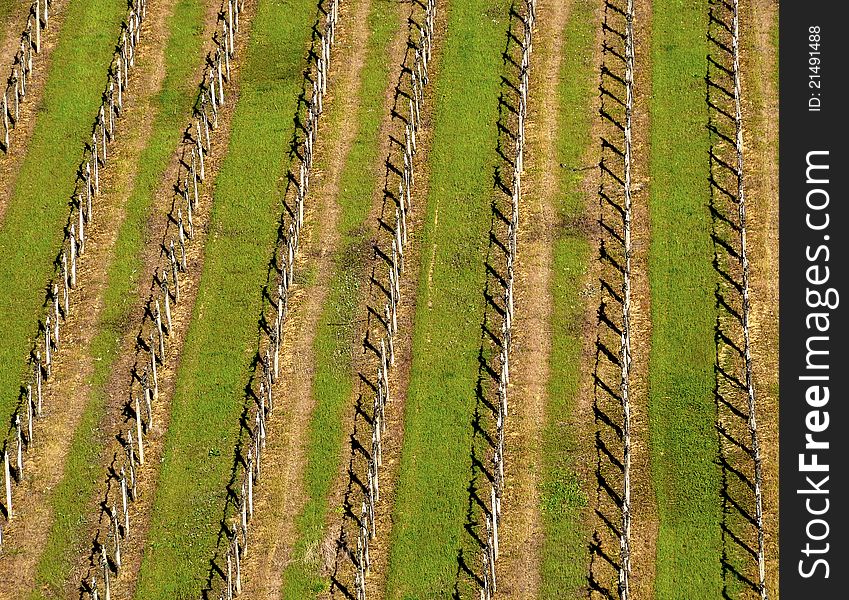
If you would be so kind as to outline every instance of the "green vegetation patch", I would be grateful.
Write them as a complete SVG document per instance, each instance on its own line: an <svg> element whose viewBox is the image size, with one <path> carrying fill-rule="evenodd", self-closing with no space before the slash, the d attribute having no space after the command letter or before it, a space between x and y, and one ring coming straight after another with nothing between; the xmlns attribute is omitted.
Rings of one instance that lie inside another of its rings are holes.
<svg viewBox="0 0 849 600"><path fill-rule="evenodd" d="M314 0L279 1L260 0L241 68L241 91L233 119L230 143L215 185L209 236L198 294L180 363L164 457L152 513L156 516L150 530L136 589L136 598L172 600L196 598L206 580L217 541L239 430L239 419L245 407L245 386L252 374L251 361L256 350L257 321L262 305L261 291L276 239L289 146L294 130L293 115L301 89L303 67L317 10Z"/></svg>
<svg viewBox="0 0 849 600"><path fill-rule="evenodd" d="M446 6L448 23L438 75L434 79L435 114L433 143L429 158L430 171L426 221L422 237L422 265L412 343L412 366L405 413L404 439L390 545L387 599L444 598L451 596L458 569L458 558L469 499L468 490L479 353L484 306L485 259L488 245L495 160L497 105L510 2L506 0L466 0Z"/></svg>
<svg viewBox="0 0 849 600"><path fill-rule="evenodd" d="M650 102L651 188L650 195L651 245L648 253L653 327L649 371L649 409L652 473L656 490L659 526L657 543L655 592L658 599L695 599L719 597L721 591L720 474L716 464L718 443L714 427L713 370L715 348L713 340L715 276L712 267L711 223L707 204L709 199L705 91L707 6L694 0L658 0L652 6L652 86Z"/></svg>

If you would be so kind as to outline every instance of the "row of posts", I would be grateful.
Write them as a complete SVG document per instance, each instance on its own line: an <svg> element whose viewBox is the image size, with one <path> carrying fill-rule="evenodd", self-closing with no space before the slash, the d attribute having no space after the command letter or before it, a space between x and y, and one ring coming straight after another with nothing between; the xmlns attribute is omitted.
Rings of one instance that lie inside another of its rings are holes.
<svg viewBox="0 0 849 600"><path fill-rule="evenodd" d="M590 569L592 581L596 581L595 558L602 557L602 565L611 565L616 572L618 598L628 600L630 592L631 552L631 483L630 476L631 454L630 395L631 346L631 266L632 186L632 128L634 97L634 0L622 0L617 3L609 2L605 4L603 53L604 57L601 67L601 119L613 125L615 140L602 139L602 158L599 164L602 179L599 191L601 212L599 224L610 235L616 247L622 246L622 258L612 256L602 236L599 242L599 254L601 262L608 262L621 276L621 286L602 280L602 285L621 305L621 323L608 316L603 294L599 310L598 328L611 331L618 337L619 347L615 354L599 342L596 348L602 348L615 369L616 382L609 385L601 380L596 369L595 386L614 398L621 407L621 424L596 416L596 422L612 427L622 442L621 459L605 449L604 454L621 470L623 477L621 493L604 483L599 462L599 508L603 489L614 498L622 519L616 525L598 510L599 518L615 537L619 547L619 563L605 553L592 554ZM606 222L604 210L610 204L622 222L622 233ZM611 169L605 158L608 151L622 161L622 173ZM615 81L624 97L605 88L605 80ZM609 24L610 17L624 21L623 29ZM612 55L618 68L612 70L605 61ZM601 447L600 430L596 429L596 446ZM613 114L621 111L625 114L621 122ZM608 177L612 180L611 189L607 189L605 182ZM611 102L616 110L608 110L607 102ZM618 75L621 64L625 74ZM622 203L613 200L622 197ZM618 386L618 393L612 390Z"/></svg>
<svg viewBox="0 0 849 600"><path fill-rule="evenodd" d="M484 515L485 523L484 550L481 557L480 600L490 600L497 589L495 565L499 555L498 535L501 515L501 502L504 490L504 456L505 424L508 408L508 390L510 378L509 360L512 343L512 324L514 313L514 277L519 219L519 207L522 192L521 183L523 165L531 54L535 21L536 0L523 0L523 14L519 15L524 28L524 34L521 40L521 60L519 66L519 77L515 100L517 108L517 127L511 189L511 215L508 225L508 241L506 249L506 270L503 319L501 325L501 345L499 357L499 378L497 391L495 448L492 456L494 476L490 482L489 511Z"/></svg>
<svg viewBox="0 0 849 600"><path fill-rule="evenodd" d="M739 0L732 0L733 12L733 60L735 111L735 149L738 178L738 191L737 189L740 251L739 259L742 275L742 326L744 338L745 379L748 405L748 424L754 468L755 517L758 539L757 557L758 569L758 586L761 599L767 600L768 596L766 584L765 561L765 535L763 517L762 484L763 476L756 417L756 405L750 337L750 325L749 268L746 239L746 205L744 180L742 102L739 42Z"/></svg>
<svg viewBox="0 0 849 600"><path fill-rule="evenodd" d="M624 197L623 236L624 258L622 302L622 322L620 347L621 381L620 387L623 412L622 432L623 448L623 472L622 517L620 537L620 563L618 588L621 600L628 600L630 595L631 549L631 489L630 474L631 452L630 401L630 377L631 355L630 326L631 268L632 176L631 172L632 158L632 119L634 99L634 0L627 0L625 14L626 31L625 36L625 89L626 93L624 135L624 176L623 189Z"/></svg>
<svg viewBox="0 0 849 600"><path fill-rule="evenodd" d="M121 30L119 47L110 65L107 87L93 126L91 143L86 145L83 160L78 170L69 224L62 246L57 273L49 285L47 302L48 310L43 323L39 323L39 335L30 356L32 376L13 416L15 426L14 437L16 444L16 465L13 476L8 455L11 439L7 438L4 451L4 473L7 521L11 521L15 513L13 503L12 482L22 483L25 466L25 452L34 445L33 419L42 417L44 382L52 376L54 358L62 340L61 327L69 317L71 291L77 289L78 262L86 250L86 227L93 222L93 199L100 194L100 173L107 165L108 145L114 138L114 120L121 115L122 96L128 82L128 71L134 63L135 49L140 37L141 26L146 12L146 0L133 0Z"/></svg>
<svg viewBox="0 0 849 600"><path fill-rule="evenodd" d="M4 132L3 151L8 154L10 147L10 134L19 122L21 106L26 96L28 85L31 85L31 79L33 72L33 55L41 54L41 43L42 31L48 28L52 0L34 0L30 8L25 27L21 36L19 47L13 58L11 73L7 81L3 96L3 124Z"/></svg>
<svg viewBox="0 0 849 600"><path fill-rule="evenodd" d="M406 103L402 100L398 112L403 114L404 136L401 145L403 168L397 171L398 179L397 195L395 201L394 222L384 256L388 266L388 284L384 301L382 330L378 335L380 342L375 349L377 356L376 390L373 402L372 438L359 521L357 525L357 544L352 559L355 570L354 586L357 600L365 600L367 591L366 579L370 572L369 542L376 534L375 506L380 497L379 474L382 463L382 442L386 428L385 409L390 397L389 373L395 362L395 345L398 323L398 306L400 302L400 278L404 269L404 260L408 237L408 226L414 180L413 160L417 150L416 140L421 124L424 100L424 90L429 81L428 70L433 48L437 5L436 0L428 0L424 8L424 18L421 24L411 30L410 48L414 50L412 64L402 72L409 78L409 92Z"/></svg>
<svg viewBox="0 0 849 600"><path fill-rule="evenodd" d="M711 90L720 90L722 98L730 101L733 107L730 112L713 103L709 104L713 112L731 120L734 128L733 136L727 135L714 126L710 129L720 140L711 144L711 162L720 165L732 175L736 185L733 191L727 191L737 209L736 221L731 228L737 232L739 249L735 251L727 247L730 259L737 262L741 276L740 281L732 284L741 298L740 312L735 321L740 323L742 343L734 347L743 360L743 368L733 373L742 383L747 402L746 423L750 439L750 447L746 454L751 457L754 474L753 481L747 483L754 497L754 514L751 520L757 534L757 549L750 551L757 563L758 575L752 586L761 600L768 600L765 566L765 534L763 518L762 484L763 478L756 414L756 406L750 336L750 314L749 263L747 251L746 208L746 188L744 178L744 152L740 52L739 0L719 3L710 9L711 26L715 26L720 35L709 34L720 54L719 62L709 57L710 64L718 68L724 81L713 86ZM721 152L725 147L731 150L725 155Z"/></svg>
<svg viewBox="0 0 849 600"><path fill-rule="evenodd" d="M303 225L305 200L308 193L320 117L323 111L323 101L327 90L332 48L334 44L339 13L339 0L331 0L325 11L325 20L316 40L314 68L311 72L311 94L308 102L295 189L295 204L293 216L277 251L279 255L277 285L272 306L274 310L273 325L270 332L260 344L258 361L253 379L254 383L253 395L255 399L249 445L241 484L237 495L235 515L227 539L222 570L224 575L223 587L218 596L219 600L230 600L241 593L243 573L242 566L249 540L249 529L254 513L254 489L260 479L262 460L269 431L267 421L275 407L273 389L279 378L280 353L283 329L288 313L288 299L294 276L294 264L297 256L301 229ZM211 96L208 106L214 106L214 100Z"/></svg>
<svg viewBox="0 0 849 600"><path fill-rule="evenodd" d="M171 309L179 304L181 297L181 277L184 281L188 271L187 246L194 237L194 215L198 208L201 188L205 178L204 159L211 151L209 131L217 129L217 114L204 110L206 100L214 94L217 110L224 102L224 87L230 80L229 65L235 54L235 42L244 0L223 0L218 18L222 30L214 33L215 53L205 58L204 64L211 62L213 66L203 75L193 120L195 138L184 142L178 151L187 169L178 176L177 198L168 217L170 227L173 221L176 230L162 252L162 258L154 273L153 291L146 304L145 316L138 340L136 362L126 408L133 417L131 425L121 437L123 462L117 477L114 498L104 503L107 519L102 519L100 552L93 557L96 567L83 586L93 600L110 599L113 593L111 578L119 576L121 565L121 546L131 532L130 505L138 499L139 470L145 463L146 439L154 425L154 406L159 397L159 372L167 366L169 339L175 334Z"/></svg>

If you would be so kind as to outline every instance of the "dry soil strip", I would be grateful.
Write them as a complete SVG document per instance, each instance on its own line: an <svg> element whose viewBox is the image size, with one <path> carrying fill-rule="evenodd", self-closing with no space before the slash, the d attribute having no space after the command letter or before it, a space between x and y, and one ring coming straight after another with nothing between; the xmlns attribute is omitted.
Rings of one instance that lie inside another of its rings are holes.
<svg viewBox="0 0 849 600"><path fill-rule="evenodd" d="M238 102L241 61L245 51L256 6L255 0L246 0L240 19L239 35L235 37L236 56L231 62L231 77L227 92L227 103L219 108L217 128L210 138L211 146L205 157L206 182L199 192L199 205L193 216L195 238L186 248L188 268L180 280L180 303L172 305L172 330L168 339L168 362L158 370L159 398L152 404L153 426L145 438L145 466L135 465L139 499L131 504L131 536L124 539L121 546L122 566L120 577L113 580L113 590L122 597L133 597L147 535L153 516L151 510L154 500L166 434L170 420L170 409L183 346L193 312L203 266L215 181L228 146L234 109ZM138 358L137 337L149 294L153 287L150 283L160 262L162 245L166 238L174 196L173 187L180 169L180 151L172 157L156 194L148 224L147 239L151 240L144 250L144 276L140 277L139 296L119 356L115 361L107 387L107 415L100 428L110 433L107 439L114 446L115 436L131 427L135 420L123 414L131 383L130 373ZM109 485L107 469L122 463L123 455L113 452L103 457L102 471L107 474L100 484L94 498L89 503L91 510L87 525L87 540L92 540L98 525L104 517L99 505L105 496ZM204 37L203 56L214 49L213 34L216 30L218 15L221 4L219 0L208 0L204 16ZM78 562L73 583L76 587L80 581L100 571L92 564L89 545ZM206 59L195 68L194 79L200 81L206 68Z"/></svg>
<svg viewBox="0 0 849 600"><path fill-rule="evenodd" d="M385 174L385 159L390 151L389 135L393 128L394 121L390 115L394 100L395 81L397 73L392 69L384 96L381 114L384 115L378 135L379 145L376 155L376 161L370 173L375 183L372 196L370 213L365 221L369 243L373 243L379 234L377 223L383 203L383 178ZM328 511L324 529L324 540L316 550L319 554L323 569L327 574L333 570L336 557L336 545L343 522L343 515L337 511ZM339 507L343 505L348 481L348 469L351 451L349 443L341 444L338 463L339 467L327 499L328 507ZM400 65L403 59L407 41L407 28L403 25L408 15L408 9L400 3L395 11L399 25L390 44L388 55L389 64L393 66ZM342 430L346 432L354 431L355 415L358 392L354 389L343 418ZM361 323L355 323L354 328L352 354L356 368L358 354L362 352L361 341L364 331ZM360 269L359 275L361 279L358 289L367 291L369 287L368 277L369 269L365 266ZM363 291L354 314L363 314L367 309L368 297ZM405 341L398 346L399 357L409 352L409 344ZM399 317L403 325L404 313L399 307Z"/></svg>
<svg viewBox="0 0 849 600"><path fill-rule="evenodd" d="M560 2L541 0L537 5L535 51L532 59L527 130L526 165L531 166L525 179L523 205L520 209L516 272L514 334L511 404L513 408L512 427L507 428L505 447L505 495L499 549L499 596L507 598L534 598L538 597L540 549L543 535L540 508L540 442L546 417L546 406L550 364L552 299L551 288L553 253L552 246L558 196L557 138L559 117L558 90L564 31L572 6L572 1Z"/></svg>
<svg viewBox="0 0 849 600"><path fill-rule="evenodd" d="M369 598L383 600L386 596L386 586L393 521L392 515L404 437L404 419L412 358L412 334L417 304L422 256L421 237L427 213L429 171L428 160L433 134L432 118L434 81L438 76L441 48L445 33L447 12L443 3L438 3L434 27L433 56L428 65L429 84L424 88L424 99L421 109L421 123L416 135L417 150L413 166L415 182L411 189L412 200L407 222L409 240L404 252L404 271L400 278L400 301L397 307L398 333L395 342L395 366L389 369L390 398L385 410L386 427L381 443L383 461L380 471L380 501L375 503L375 527L377 534L369 543L371 573L366 581ZM385 119L381 128L380 168L368 221L373 230L370 248L385 246L386 231L382 231L378 223L381 218L391 220L391 201L384 196L385 181L395 181L385 168L388 157L401 169L402 151L390 138L397 140L404 123L394 111L407 112L402 108L406 98L402 95L396 97L396 86L390 86L385 99ZM406 79L400 70L408 51L407 63L412 64L412 53L409 49L410 37L419 35L405 24L411 12L406 6L399 5L405 25L401 27L391 46L392 80L398 84ZM359 378L354 387L354 394L346 429L361 443L365 434L370 436L371 426L365 423L362 414L355 414L358 403L366 398L369 404L375 392ZM349 466L353 465L351 444L346 444L343 471L334 492L332 506L342 506L357 495L350 492L357 486L350 479ZM344 552L337 551L333 579L345 586L349 594L355 594L353 569ZM342 529L348 528L346 543L355 545L355 535L348 515L339 515L331 524L325 544L337 547ZM355 365L361 378L374 370L362 342L366 333L363 326L355 350ZM373 294L382 294L372 281L366 288L365 299L358 309L360 315L366 313L369 306L374 304ZM375 256L368 261L367 272L384 268L382 259ZM337 583L331 587L331 598L349 598ZM360 505L356 504L350 508L359 516ZM424 19L424 9L412 14Z"/></svg>
<svg viewBox="0 0 849 600"><path fill-rule="evenodd" d="M778 218L778 124L777 51L773 36L777 26L777 8L774 2L766 0L744 0L740 6L742 98L743 102L744 156L748 197L747 228L750 271L752 354L756 396L758 425L763 465L763 491L767 588L772 596L778 593L778 332Z"/></svg>
<svg viewBox="0 0 849 600"><path fill-rule="evenodd" d="M383 117L378 137L380 141L375 165L371 172L375 182L370 212L366 220L370 244L376 243L379 232L377 224L384 203L383 184L385 173L385 160L390 152L391 144L389 136L394 129L394 120L390 113L394 103L394 92L398 74L395 70L402 63L408 39L408 29L400 24L405 23L409 13L405 6L399 4L396 12L399 25L389 48L388 59L392 68L383 101L382 110ZM341 507L344 503L349 482L348 468L351 455L350 444L342 445L339 461L339 469L327 503L332 507ZM325 568L329 571L334 568L336 545L345 517L337 511L330 511L326 522L325 535L321 550L331 556L326 559ZM369 262L361 271L362 281L358 289L365 290L358 304L355 315L367 312L370 266ZM344 419L343 430L349 432L355 430L355 412L359 393L355 384ZM365 332L361 324L357 324L353 352L355 367L358 363L358 356L362 351L361 342ZM408 339L400 339L396 350L404 365L409 362L410 344ZM398 317L402 326L411 326L402 300L415 290L404 289ZM384 461L384 478L390 473L394 473L397 460L390 457ZM406 383L396 378L400 399L402 390L406 390ZM381 590L373 590L371 594L379 599ZM414 260L412 253L408 260Z"/></svg>
<svg viewBox="0 0 849 600"><path fill-rule="evenodd" d="M650 0L635 0L635 93L633 127L633 160L632 297L631 320L632 336L631 405L632 455L631 467L633 512L631 549L632 553L631 593L635 599L654 598L655 561L658 526L655 494L650 459L648 400L648 378L652 331L648 257L651 237L649 205L650 185L648 173L651 148L649 142L650 125L649 112L652 67L651 56L651 38L652 6Z"/></svg>

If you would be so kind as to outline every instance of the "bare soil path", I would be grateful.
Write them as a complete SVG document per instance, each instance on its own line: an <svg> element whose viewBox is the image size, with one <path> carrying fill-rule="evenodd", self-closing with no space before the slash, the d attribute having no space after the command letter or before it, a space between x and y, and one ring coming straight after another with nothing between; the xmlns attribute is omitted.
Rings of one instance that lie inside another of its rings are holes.
<svg viewBox="0 0 849 600"><path fill-rule="evenodd" d="M279 599L284 568L292 558L293 543L296 537L296 519L307 501L303 478L309 439L306 435L315 405L312 392L315 369L314 342L323 307L329 295L334 257L339 248L340 180L359 125L356 118L360 102L361 72L364 66L370 32L367 25L372 0L358 0L341 5L332 70L325 103L324 128L317 143L316 164L322 166L311 181L312 202L308 201L301 244L301 258L307 264L298 266L298 270L317 273L316 279L312 284L293 293L281 343L281 375L276 384L277 396L286 399L284 410L274 413L267 426L276 432L268 437L263 460L275 468L266 470L261 485L256 488L254 499L256 515L251 530L253 549L242 564L245 592L252 598Z"/></svg>
<svg viewBox="0 0 849 600"><path fill-rule="evenodd" d="M757 409L758 429L763 465L763 495L766 553L766 584L771 597L778 597L778 335L779 331L778 314L778 219L778 102L777 69L778 52L774 37L778 16L776 3L769 0L746 0L740 4L742 96L743 102L744 156L747 190L747 235L750 272L751 312L750 316L751 340Z"/></svg>
<svg viewBox="0 0 849 600"><path fill-rule="evenodd" d="M436 16L432 59L428 66L429 84L424 90L420 127L416 135L417 152L415 156L411 208L408 214L408 243L404 252L404 269L400 279L400 301L397 308L397 332L395 346L395 366L389 370L390 399L385 408L386 429L381 442L383 460L380 472L380 500L375 503L375 526L377 534L369 543L371 570L367 583L368 598L383 600L387 594L386 587L393 522L392 515L404 437L404 421L412 358L412 334L418 299L420 272L423 265L422 233L428 209L429 156L433 133L432 113L434 83L438 77L440 48L445 35L446 9L441 5ZM392 111L397 101L404 102L405 96L396 97L396 84L402 79L401 66L405 59L412 65L412 55L407 56L410 30L407 26L410 7L399 2L398 17L401 24L392 43L390 53L392 85L387 88L384 100L384 118L381 129L376 181L368 223L371 239L365 277L372 273L372 268L382 268L383 260L373 254L371 248L377 246L386 251L386 232L380 230L379 219L391 221L392 201L385 196L384 183L390 176L386 167L387 156L398 168L401 164L401 151L389 138L403 139L403 123ZM346 423L346 430L362 444L371 436L370 426L357 411L358 402L371 403L374 392L361 378L374 378L374 367L363 345L366 329L362 325L355 350L355 366L359 374ZM352 456L352 444L346 444L338 485L334 487L332 506L341 506L355 496L350 493L355 487L348 470ZM335 548L344 528L347 543L356 545L349 518L334 514L324 546ZM354 578L350 560L341 552L336 552L334 575L352 594ZM362 287L365 293L358 310L364 323L369 321L368 306L374 305L373 294L382 294L371 281ZM335 585L326 598L348 598ZM351 509L359 515L359 500Z"/></svg>
<svg viewBox="0 0 849 600"><path fill-rule="evenodd" d="M650 0L635 0L635 87L633 129L632 282L632 310L631 315L632 339L631 398L632 457L631 468L633 514L632 521L632 567L631 590L634 598L654 598L655 561L658 526L656 499L651 468L648 403L649 399L648 380L652 330L648 259L651 238L649 204L651 183L649 179L650 131L649 105L651 101L652 46L651 39L652 7Z"/></svg>
<svg viewBox="0 0 849 600"><path fill-rule="evenodd" d="M187 270L180 279L180 302L172 305L172 330L168 335L167 363L158 370L159 396L152 406L153 426L145 439L145 466L136 465L138 498L131 506L131 536L124 539L121 546L122 566L120 576L114 579L112 589L123 597L133 597L152 516L151 512L170 416L171 403L184 342L194 308L203 266L213 200L214 184L229 143L234 109L238 101L242 58L245 51L256 9L256 0L246 0L240 18L240 33L235 39L236 54L231 63L231 77L227 92L228 102L219 108L217 129L211 133L211 147L205 158L206 182L199 189L199 204L193 215L195 237L186 247ZM143 265L133 309L106 387L107 401L106 414L100 425L104 444L97 492L87 504L90 508L85 525L87 546L78 558L72 582L75 586L99 571L98 564L92 561L93 543L107 518L100 507L109 493L114 500L113 480L108 472L122 464L123 451L117 437L134 425L134 420L125 409L131 385L131 373L134 365L146 359L146 353L138 349L137 340L155 272L161 264L161 246L177 235L169 215L175 197L174 188L181 169L181 152L178 146L169 161L150 208L145 233L146 242L142 258ZM204 42L191 76L193 81L200 82L206 67L202 57L214 50L213 33L217 30L220 0L204 0L203 25Z"/></svg>
<svg viewBox="0 0 849 600"><path fill-rule="evenodd" d="M383 184L385 173L385 161L390 151L391 143L389 137L395 122L391 115L395 96L394 92L398 76L398 69L403 60L409 34L405 25L409 12L406 6L399 4L396 10L398 27L389 47L388 58L390 66L390 76L384 94L381 111L382 118L378 136L379 142L376 161L370 172L375 182L369 214L365 222L370 242L374 244L379 234L378 223L384 201ZM326 523L324 540L319 550L326 555L325 568L330 572L337 566L336 545L345 520L339 511L330 511ZM348 470L352 447L346 443L342 448L339 460L339 469L329 497L329 507L343 507L350 480ZM366 266L361 269L359 289L364 291L359 301L355 314L360 315L366 313L369 300L370 285L368 281L371 263L364 258ZM346 433L355 431L357 398L363 392L355 384L349 405L346 409L343 428ZM361 344L365 331L363 323L356 323L353 346L354 368L360 365ZM415 293L415 286L410 286L402 293L402 302L399 306L399 328L412 326L406 315L403 299L410 293ZM403 340L396 351L403 360L399 365L408 365L410 348L409 340ZM384 473L390 474L397 471L397 459L386 449L387 455L384 461ZM332 597L329 593L320 596L325 599ZM379 594L381 590L371 590L372 594ZM398 428L397 420L393 425Z"/></svg>

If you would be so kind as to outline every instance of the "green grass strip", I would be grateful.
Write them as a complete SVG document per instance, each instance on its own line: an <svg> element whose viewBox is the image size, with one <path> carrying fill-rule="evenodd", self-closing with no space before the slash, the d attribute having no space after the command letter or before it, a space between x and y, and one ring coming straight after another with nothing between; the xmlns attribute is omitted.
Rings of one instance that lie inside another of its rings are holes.
<svg viewBox="0 0 849 600"><path fill-rule="evenodd" d="M497 106L509 0L464 0L443 8L449 14L439 75L435 79L434 139L429 159L430 174L428 208L422 243L422 265L413 335L413 360L405 414L404 438L391 539L387 598L447 598L452 593L467 506L471 461L472 421L475 405L485 277L484 262L488 245L495 153Z"/></svg>
<svg viewBox="0 0 849 600"><path fill-rule="evenodd" d="M317 10L315 0L280 1L260 0L242 65L240 97L233 116L231 140L216 183L206 256L194 311L181 358L161 472L152 513L155 517L150 529L136 592L136 598L169 600L194 599L204 585L216 544L239 430L239 419L245 403L244 388L252 371L250 363L256 350L257 320L262 305L261 292L276 239L278 218L282 208L280 183L287 160L288 144L294 132L292 117L301 88L305 56Z"/></svg>
<svg viewBox="0 0 849 600"><path fill-rule="evenodd" d="M45 84L43 102L0 229L0 385L0 418L5 425L17 402L19 390L26 372L25 361L30 349L37 319L41 316L46 286L53 272L53 262L59 249L69 212L69 203L84 143L90 138L91 127L99 105L120 24L127 12L126 3L114 0L73 0L68 4L66 19L69 26L62 29ZM85 22L85 27L71 26Z"/></svg>
<svg viewBox="0 0 849 600"><path fill-rule="evenodd" d="M588 432L574 430L572 423L580 392L581 358L585 301L581 293L589 261L593 258L594 240L589 240L583 224L586 213L586 199L582 185L586 172L577 169L582 166L587 143L597 144L590 134L594 113L592 109L597 85L597 72L592 59L597 25L593 2L575 2L563 35L558 91L559 123L557 141L558 163L565 166L558 174L557 233L553 243L552 302L550 372L545 424L542 441L541 502L544 539L541 551L539 599L579 598L585 595L587 580L587 545L590 535L586 514L587 496L581 488L576 461L581 446L591 443Z"/></svg>
<svg viewBox="0 0 849 600"><path fill-rule="evenodd" d="M169 21L170 29L165 48L166 74L162 88L152 102L153 110L149 116L153 121L151 136L140 157L136 178L129 189L117 190L118 196L127 196L125 219L119 229L113 260L108 269L108 279L98 331L92 342L90 352L94 360L94 372L90 380L92 396L73 440L64 476L51 499L55 517L45 548L37 568L37 583L58 596L68 580L76 558L91 541L82 536L88 532L83 524L91 505L78 499L92 497L102 474L102 452L104 447L95 427L105 415L106 387L124 335L132 317L132 309L139 292L143 247L154 240L146 239L145 231L155 193L189 118L197 90L192 74L202 57L204 2L200 0L179 0ZM42 598L42 590L37 590L31 598ZM117 168L122 168L121 158L117 156Z"/></svg>
<svg viewBox="0 0 849 600"><path fill-rule="evenodd" d="M692 0L658 0L652 6L652 87L650 101L650 178L650 216L652 236L649 253L649 268L653 327L649 371L649 410L652 474L656 491L659 526L657 542L655 594L657 598L690 600L716 598L721 594L720 473L716 464L718 443L714 426L713 375L714 273L712 269L711 223L707 205L709 199L705 91L707 9L703 2Z"/></svg>
<svg viewBox="0 0 849 600"><path fill-rule="evenodd" d="M371 33L365 62L361 75L360 103L355 117L359 126L341 177L339 198L341 245L335 256L328 300L322 311L314 344L316 365L312 393L316 404L307 434L309 442L304 478L307 502L297 521L297 536L292 560L284 571L281 594L284 599L303 600L329 589L329 577L322 573L319 548L326 531L326 519L331 507L328 495L339 470L341 453L346 437L343 425L345 410L350 404L355 374L353 365L354 327L363 273L363 262L369 247L369 234L365 227L377 178L363 175L372 173L378 160L380 126L383 119L383 93L389 81L391 65L387 59L392 38L399 25L398 10L394 5L376 0L372 4L367 25ZM340 118L349 118L336 107L330 116L333 120L327 130L334 131Z"/></svg>

